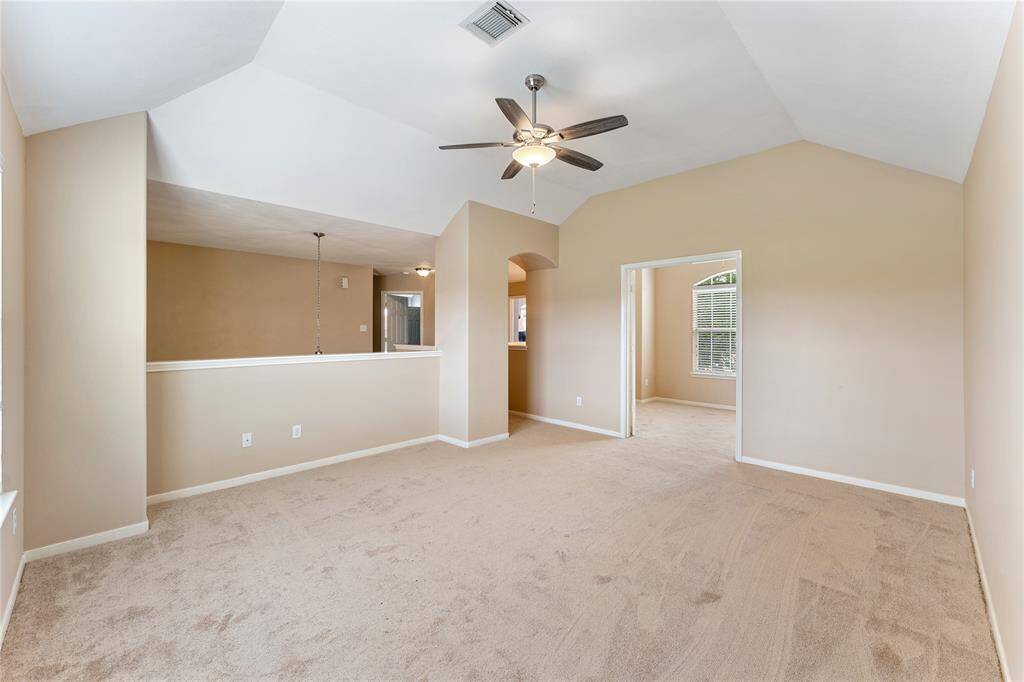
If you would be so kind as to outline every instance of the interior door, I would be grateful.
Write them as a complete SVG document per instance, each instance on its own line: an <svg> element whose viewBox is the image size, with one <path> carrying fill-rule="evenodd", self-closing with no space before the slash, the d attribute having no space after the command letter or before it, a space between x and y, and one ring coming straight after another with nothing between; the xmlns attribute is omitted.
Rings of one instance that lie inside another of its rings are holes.
<svg viewBox="0 0 1024 682"><path fill-rule="evenodd" d="M409 344L408 334L409 318L409 306L407 297L385 293L382 312L384 331L383 337L384 351L393 351L395 344Z"/></svg>

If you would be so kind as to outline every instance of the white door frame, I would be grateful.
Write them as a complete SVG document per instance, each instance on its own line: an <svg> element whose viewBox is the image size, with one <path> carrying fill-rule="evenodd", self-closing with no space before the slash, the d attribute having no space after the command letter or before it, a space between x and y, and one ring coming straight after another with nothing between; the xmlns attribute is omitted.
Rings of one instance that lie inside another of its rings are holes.
<svg viewBox="0 0 1024 682"><path fill-rule="evenodd" d="M735 460L741 462L742 446L742 379L743 375L742 274L742 251L730 251L620 265L620 432L625 438L633 435L635 427L633 416L636 402L635 387L636 365L635 340L635 303L631 283L635 277L632 273L643 269L665 267L681 264L733 259L736 263L737 318L736 399Z"/></svg>
<svg viewBox="0 0 1024 682"><path fill-rule="evenodd" d="M386 341L387 337L385 308L388 294L406 295L420 295L421 299L420 328L420 345L423 345L424 337L423 291L407 290L381 290L381 306L380 310L381 326L381 347L382 352L386 352Z"/></svg>

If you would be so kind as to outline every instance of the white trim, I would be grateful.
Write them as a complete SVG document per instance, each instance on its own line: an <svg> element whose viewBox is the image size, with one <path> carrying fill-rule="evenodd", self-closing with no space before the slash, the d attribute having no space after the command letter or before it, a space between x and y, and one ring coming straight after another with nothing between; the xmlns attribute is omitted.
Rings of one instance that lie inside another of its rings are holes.
<svg viewBox="0 0 1024 682"><path fill-rule="evenodd" d="M17 497L18 491L14 490L0 493L0 527L6 522L6 518L10 510L14 508L14 503Z"/></svg>
<svg viewBox="0 0 1024 682"><path fill-rule="evenodd" d="M421 311L419 320L420 326L420 344L421 346L424 338L424 326L425 322L423 313L424 307L424 290L417 291L413 290L404 291L394 290L387 291L381 291L381 309L380 313L381 325L381 351L386 353L386 336L386 297L388 294L405 295L419 295L421 299ZM399 345L409 345L407 344L394 344L396 351Z"/></svg>
<svg viewBox="0 0 1024 682"><path fill-rule="evenodd" d="M428 351L376 353L362 353L315 355L281 356L223 359L147 362L146 372L158 372L245 367L300 364L342 362L377 360L390 360L431 357L441 357L441 350Z"/></svg>
<svg viewBox="0 0 1024 682"><path fill-rule="evenodd" d="M792 465L743 456L740 462L758 466L832 481L931 501L961 507L966 507L964 498L864 479Z"/></svg>
<svg viewBox="0 0 1024 682"><path fill-rule="evenodd" d="M509 410L509 414L523 418L554 425L569 428L590 432L615 438L625 438L623 433L584 424L571 422L563 420L526 413Z"/></svg>
<svg viewBox="0 0 1024 682"><path fill-rule="evenodd" d="M25 553L23 551L15 576L11 592L3 613L2 623L0 623L0 646L1 648L13 613L16 600L19 590L24 568L27 561Z"/></svg>
<svg viewBox="0 0 1024 682"><path fill-rule="evenodd" d="M736 381L736 374L725 375L727 374L721 374L699 373L690 371L691 377L698 378L702 378L722 380L729 380Z"/></svg>
<svg viewBox="0 0 1024 682"><path fill-rule="evenodd" d="M514 333L517 335L515 328L515 322L513 301L520 299L526 300L526 294L518 294L516 295L508 295L509 312L508 317L507 335L509 339L508 343L511 348L515 344L521 344L525 347L525 342L520 342L516 339L512 338Z"/></svg>
<svg viewBox="0 0 1024 682"><path fill-rule="evenodd" d="M443 435L438 435L436 440L452 445L463 448L472 448L509 439L509 434L508 432L482 438L471 441L467 441Z"/></svg>
<svg viewBox="0 0 1024 682"><path fill-rule="evenodd" d="M735 260L737 303L736 346L737 355L736 366L736 400L735 461L742 461L743 443L742 413L743 391L743 315L742 274L742 250L731 251L626 264L620 265L620 384L619 388L620 410L620 438L628 433L629 423L628 415L635 402L633 382L635 357L630 342L630 311L633 305L633 297L629 289L629 271L670 266L686 263L690 264L716 261Z"/></svg>
<svg viewBox="0 0 1024 682"><path fill-rule="evenodd" d="M147 506L164 502L203 494L308 470L404 448L436 441L439 437L436 434L418 438L350 452L300 463L257 472L236 477L176 490L151 495L147 497Z"/></svg>
<svg viewBox="0 0 1024 682"><path fill-rule="evenodd" d="M657 399L657 397L648 397L650 398L646 398L638 400L638 403L643 404L658 400Z"/></svg>
<svg viewBox="0 0 1024 682"><path fill-rule="evenodd" d="M26 561L33 561L58 555L94 546L143 534L149 530L149 523L148 518L146 521L85 536L49 545L25 551L24 555Z"/></svg>
<svg viewBox="0 0 1024 682"><path fill-rule="evenodd" d="M731 405L709 403L662 397L656 397L649 399L658 402L686 405L690 406L708 408L732 411L736 411L736 407Z"/></svg>
<svg viewBox="0 0 1024 682"><path fill-rule="evenodd" d="M1012 679L1009 670L1006 655L991 596L988 582L969 506L965 505L965 510L971 539L980 579L988 616L999 663L1002 673L1003 679L1008 681Z"/></svg>

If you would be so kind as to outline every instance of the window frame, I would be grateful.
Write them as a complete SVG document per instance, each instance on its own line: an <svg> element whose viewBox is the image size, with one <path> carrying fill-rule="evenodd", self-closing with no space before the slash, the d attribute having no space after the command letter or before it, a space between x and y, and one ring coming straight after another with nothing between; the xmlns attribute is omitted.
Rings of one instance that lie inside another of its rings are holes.
<svg viewBox="0 0 1024 682"><path fill-rule="evenodd" d="M691 307L691 377L733 380L737 377L736 365L739 363L734 362L734 368L731 372L725 371L703 370L699 368L698 349L698 334L703 333L733 333L733 339L732 346L738 354L738 310L739 300L736 280L738 276L735 268L716 273L702 279L692 286ZM731 291L734 298L733 306L736 311L736 321L733 327L700 327L697 323L697 316L698 296L702 292ZM722 284L704 284L728 273L733 273L733 282Z"/></svg>

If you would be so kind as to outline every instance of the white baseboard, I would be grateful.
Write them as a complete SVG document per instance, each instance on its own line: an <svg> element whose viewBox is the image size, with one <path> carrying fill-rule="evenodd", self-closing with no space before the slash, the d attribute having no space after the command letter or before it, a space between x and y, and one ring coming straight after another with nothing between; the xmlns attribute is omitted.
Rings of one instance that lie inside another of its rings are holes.
<svg viewBox="0 0 1024 682"><path fill-rule="evenodd" d="M509 414L528 419L554 425L595 433L616 438L624 438L623 433L584 424L570 422L553 418L510 410Z"/></svg>
<svg viewBox="0 0 1024 682"><path fill-rule="evenodd" d="M647 400L668 403L677 404L723 410L736 411L736 407L731 405L708 403L661 397L655 397Z"/></svg>
<svg viewBox="0 0 1024 682"><path fill-rule="evenodd" d="M463 448L471 448L505 440L509 438L509 433L504 433L478 439L471 441L467 441L443 435L438 435L437 439L448 444Z"/></svg>
<svg viewBox="0 0 1024 682"><path fill-rule="evenodd" d="M15 575L11 593L4 609L2 623L0 623L0 647L2 647L6 634L10 620L12 616L22 577L25 564L27 560L24 552L23 552Z"/></svg>
<svg viewBox="0 0 1024 682"><path fill-rule="evenodd" d="M964 498L885 483L817 470L744 456L739 461L749 464L801 475L808 476L856 486L888 492L960 507L966 506Z"/></svg>
<svg viewBox="0 0 1024 682"><path fill-rule="evenodd" d="M1012 679L1009 671L1003 642L992 601L986 573L975 530L971 513L969 506L965 506L965 510L971 539L978 569L985 603L1000 666L1002 673L1003 679L1008 681Z"/></svg>
<svg viewBox="0 0 1024 682"><path fill-rule="evenodd" d="M439 440L437 434L355 451L254 473L190 487L147 496L147 504L150 505L172 500L203 494L272 478L330 465Z"/></svg>
<svg viewBox="0 0 1024 682"><path fill-rule="evenodd" d="M657 400L657 398L655 397L649 397L651 398L646 398L638 400L639 405L640 404L644 404Z"/></svg>
<svg viewBox="0 0 1024 682"><path fill-rule="evenodd" d="M25 551L24 558L26 562L50 557L142 534L149 530L149 523L148 518L146 521L85 536Z"/></svg>

